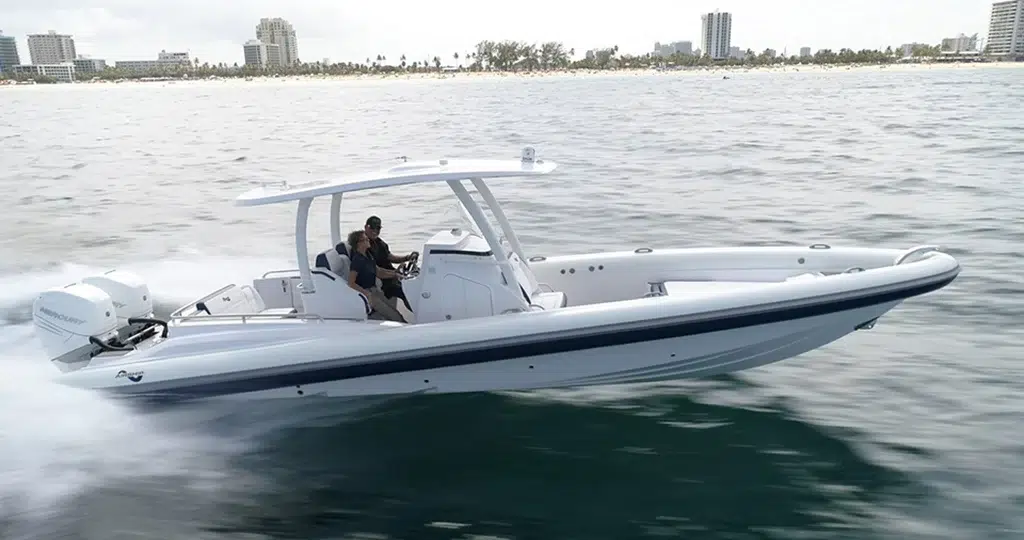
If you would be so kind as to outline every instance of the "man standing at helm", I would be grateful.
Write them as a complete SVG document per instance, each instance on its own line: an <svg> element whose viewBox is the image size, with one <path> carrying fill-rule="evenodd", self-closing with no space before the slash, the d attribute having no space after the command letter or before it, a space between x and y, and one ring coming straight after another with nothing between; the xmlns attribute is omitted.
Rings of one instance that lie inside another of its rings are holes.
<svg viewBox="0 0 1024 540"><path fill-rule="evenodd" d="M394 263L404 263L416 257L418 253L414 251L403 257L397 256L391 252L389 246L380 236L382 225L381 219L377 216L371 216L366 220L364 231L370 242L369 250L378 267L390 270L395 270ZM401 298L407 309L412 313L412 309L406 297L399 279L395 278L382 279L381 290L391 304L397 305L397 298Z"/></svg>

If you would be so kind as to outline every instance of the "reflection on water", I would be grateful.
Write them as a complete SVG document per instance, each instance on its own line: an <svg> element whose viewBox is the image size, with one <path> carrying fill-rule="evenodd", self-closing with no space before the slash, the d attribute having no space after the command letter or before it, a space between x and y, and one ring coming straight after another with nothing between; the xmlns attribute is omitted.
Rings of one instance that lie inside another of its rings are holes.
<svg viewBox="0 0 1024 540"><path fill-rule="evenodd" d="M382 534L388 538L464 538L472 535L511 538L629 538L708 531L737 533L759 531L783 538L815 536L850 527L860 531L850 537L862 538L875 510L894 498L923 495L923 487L900 473L864 461L849 445L780 411L744 409L695 403L682 397L619 400L612 406L583 406L498 395L465 395L409 398L387 404L352 421L334 426L288 429L266 440L262 452L240 459L240 466L270 474L275 492L261 496L255 513L238 510L218 531L257 531L277 537L327 538L339 531Z"/></svg>

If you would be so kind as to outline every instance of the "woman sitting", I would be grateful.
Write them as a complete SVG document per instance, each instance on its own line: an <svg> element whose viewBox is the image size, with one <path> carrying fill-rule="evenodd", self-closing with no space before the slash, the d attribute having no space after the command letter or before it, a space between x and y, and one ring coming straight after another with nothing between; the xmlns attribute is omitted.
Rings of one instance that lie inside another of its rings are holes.
<svg viewBox="0 0 1024 540"><path fill-rule="evenodd" d="M397 272L378 267L368 252L369 241L363 230L357 230L350 233L348 237L348 243L350 247L350 270L347 285L366 296L373 310L387 320L399 322L407 322L399 311L389 303L381 290L377 285L377 279L378 275L384 278L402 278Z"/></svg>

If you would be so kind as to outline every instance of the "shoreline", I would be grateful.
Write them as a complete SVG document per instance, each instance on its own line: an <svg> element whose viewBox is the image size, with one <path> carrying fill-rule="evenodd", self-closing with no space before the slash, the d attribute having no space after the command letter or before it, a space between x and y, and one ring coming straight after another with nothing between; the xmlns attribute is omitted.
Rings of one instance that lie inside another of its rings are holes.
<svg viewBox="0 0 1024 540"><path fill-rule="evenodd" d="M914 62L910 63L867 64L817 64L733 65L688 67L671 69L641 68L591 69L583 68L534 71L453 71L328 74L321 73L296 75L260 74L194 77L182 76L132 78L110 80L94 79L49 84L26 82L16 83L10 80L0 80L0 88L5 87L85 85L114 85L131 84L220 82L261 83L319 81L401 81L459 79L466 80L504 78L597 77L634 76L676 76L762 74L773 73L834 73L876 71L895 71L899 72L929 70L1024 69L1024 62Z"/></svg>

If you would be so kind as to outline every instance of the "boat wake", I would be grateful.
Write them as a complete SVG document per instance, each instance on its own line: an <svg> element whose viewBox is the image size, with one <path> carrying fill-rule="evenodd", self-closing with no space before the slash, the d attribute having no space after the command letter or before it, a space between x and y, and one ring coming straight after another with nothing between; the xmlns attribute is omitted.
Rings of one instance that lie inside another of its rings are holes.
<svg viewBox="0 0 1024 540"><path fill-rule="evenodd" d="M243 503L260 489L261 479L232 466L232 459L256 450L265 436L285 426L306 422L337 422L354 409L326 403L308 403L288 409L231 405L209 405L154 412L140 410L98 394L61 385L52 380L58 373L39 350L30 322L31 300L41 290L73 281L98 269L67 265L55 271L18 275L0 275L0 338L5 374L0 380L0 538L53 538L63 535L86 536L84 529L96 527L98 516L109 514L121 530L132 529L131 521L150 529L155 520L174 528L165 533L183 535L182 527L191 527L196 513L205 513L224 504ZM188 262L171 261L140 270L150 279L161 283L159 292L176 296L157 298L159 306L180 303L204 287L189 276L216 282L251 267L252 261L237 261L224 267L194 258Z"/></svg>

